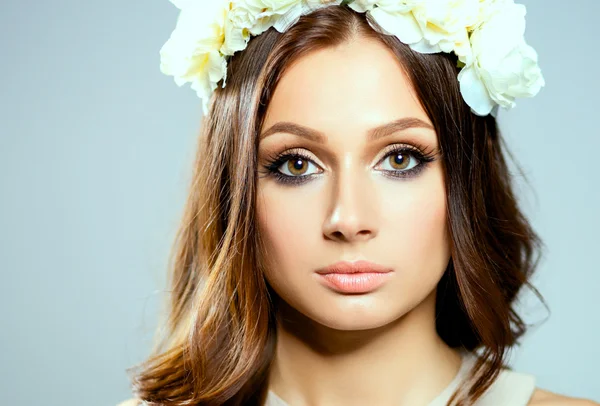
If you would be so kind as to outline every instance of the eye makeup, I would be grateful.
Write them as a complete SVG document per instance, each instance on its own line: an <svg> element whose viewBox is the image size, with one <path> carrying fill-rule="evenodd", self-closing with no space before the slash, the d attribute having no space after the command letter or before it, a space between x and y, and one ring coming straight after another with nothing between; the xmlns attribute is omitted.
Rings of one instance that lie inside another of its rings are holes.
<svg viewBox="0 0 600 406"><path fill-rule="evenodd" d="M417 161L417 164L408 169L397 170L393 169L385 169L380 171L386 176L396 179L407 179L414 178L420 174L430 162L434 161L436 154L434 148L428 150L420 145L418 147L406 144L393 144L385 148L383 158L378 161L378 165L392 157L395 164L398 164L397 158L402 157L400 165ZM301 163L309 164L318 167L310 157L304 150L295 148L281 153L268 156L266 165L264 165L265 170L263 173L267 176L271 176L279 183L285 185L303 185L319 175L318 173L298 176L285 174L280 169L285 165L289 171L290 163L294 165ZM293 170L301 170L294 167Z"/></svg>

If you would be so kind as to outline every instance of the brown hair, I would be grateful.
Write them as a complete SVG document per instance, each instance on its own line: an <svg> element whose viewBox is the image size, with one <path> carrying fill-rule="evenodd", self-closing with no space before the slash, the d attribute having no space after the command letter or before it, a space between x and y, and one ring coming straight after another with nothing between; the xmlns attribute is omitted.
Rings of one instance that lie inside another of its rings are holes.
<svg viewBox="0 0 600 406"><path fill-rule="evenodd" d="M438 285L436 308L436 328L439 335L450 347L482 352L468 378L450 400L457 405L471 404L487 390L505 365L506 349L517 344L528 327L514 309L515 297L525 283L545 302L529 280L540 258L532 259L542 243L518 207L504 155L505 147L494 116L475 116L460 96L456 55L446 53L419 54L394 37L379 33L366 14L357 13L345 6L322 8L304 16L284 33L271 29L251 39L246 50L235 54L229 61L226 88L217 87L209 112L203 122L189 195L170 261L170 287L163 333L159 334L151 356L130 373L134 392L149 405L263 405L267 391L269 366L272 359L276 335L272 291L263 277L264 261L260 260L264 249L255 221L258 136L273 90L289 65L311 51L339 45L360 35L380 41L391 49L413 84L419 98L439 137L446 183L449 230L451 238L451 260Z"/></svg>

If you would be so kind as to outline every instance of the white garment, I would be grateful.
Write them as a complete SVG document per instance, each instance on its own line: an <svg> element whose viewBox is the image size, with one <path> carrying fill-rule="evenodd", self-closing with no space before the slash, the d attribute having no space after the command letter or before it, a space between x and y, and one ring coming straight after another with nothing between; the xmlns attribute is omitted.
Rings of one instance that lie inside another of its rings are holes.
<svg viewBox="0 0 600 406"><path fill-rule="evenodd" d="M532 375L520 372L503 369L493 384L475 404L474 406L527 406L535 388L536 377ZM476 356L468 352L461 352L463 360L459 371L451 383L433 400L427 406L445 406L453 393L458 387L476 361ZM269 392L264 406L290 406L272 391Z"/></svg>

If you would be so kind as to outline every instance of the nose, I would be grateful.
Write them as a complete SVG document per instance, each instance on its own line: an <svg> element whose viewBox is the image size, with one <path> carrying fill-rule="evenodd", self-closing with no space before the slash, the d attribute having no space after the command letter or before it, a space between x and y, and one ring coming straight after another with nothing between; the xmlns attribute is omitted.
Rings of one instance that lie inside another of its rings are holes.
<svg viewBox="0 0 600 406"><path fill-rule="evenodd" d="M352 242L369 240L376 236L377 232L376 228L378 212L376 208L377 204L377 195L370 175L360 170L346 170L336 176L332 182L330 204L323 226L323 235L332 240Z"/></svg>

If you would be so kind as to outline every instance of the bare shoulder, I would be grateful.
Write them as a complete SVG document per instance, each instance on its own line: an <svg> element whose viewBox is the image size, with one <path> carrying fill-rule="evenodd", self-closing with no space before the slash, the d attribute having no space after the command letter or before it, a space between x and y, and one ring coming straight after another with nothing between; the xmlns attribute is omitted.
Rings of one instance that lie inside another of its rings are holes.
<svg viewBox="0 0 600 406"><path fill-rule="evenodd" d="M141 403L139 399L132 398L127 400L126 400L116 405L119 406L139 406Z"/></svg>
<svg viewBox="0 0 600 406"><path fill-rule="evenodd" d="M540 388L536 388L529 402L528 406L600 406L600 404L591 400L580 398L574 398L551 392Z"/></svg>

